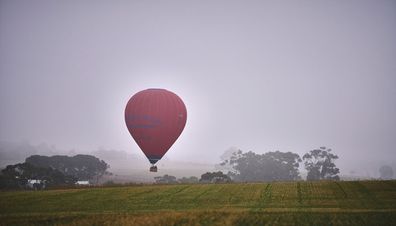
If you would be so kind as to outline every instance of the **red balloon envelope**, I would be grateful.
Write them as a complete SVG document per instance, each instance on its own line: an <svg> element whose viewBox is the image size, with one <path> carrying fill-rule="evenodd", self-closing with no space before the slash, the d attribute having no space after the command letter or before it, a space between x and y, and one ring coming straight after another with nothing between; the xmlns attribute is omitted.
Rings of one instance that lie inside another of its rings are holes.
<svg viewBox="0 0 396 226"><path fill-rule="evenodd" d="M148 89L139 92L132 96L128 102L125 111L125 120L129 131L133 138L149 160L151 164L154 164L163 157L180 135L185 127L187 116L186 108L182 100L174 93L164 89Z"/></svg>

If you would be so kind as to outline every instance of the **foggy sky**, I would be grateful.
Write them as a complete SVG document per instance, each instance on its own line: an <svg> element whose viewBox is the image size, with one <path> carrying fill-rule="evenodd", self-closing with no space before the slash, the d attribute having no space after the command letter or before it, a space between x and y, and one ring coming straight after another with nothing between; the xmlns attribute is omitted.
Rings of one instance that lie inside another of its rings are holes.
<svg viewBox="0 0 396 226"><path fill-rule="evenodd" d="M332 148L340 157L340 164L346 165L350 162L371 161L395 162L396 155L396 1L375 0L319 1L110 1L39 1L0 0L0 141L28 141L32 143L46 142L62 149L94 150L98 147L123 150L139 155L143 155L127 131L123 115L126 103L134 93L147 88L165 88L178 94L186 104L188 117L184 132L166 155L169 159L217 163L221 154L231 146L260 153L277 150L303 153L321 146Z"/></svg>

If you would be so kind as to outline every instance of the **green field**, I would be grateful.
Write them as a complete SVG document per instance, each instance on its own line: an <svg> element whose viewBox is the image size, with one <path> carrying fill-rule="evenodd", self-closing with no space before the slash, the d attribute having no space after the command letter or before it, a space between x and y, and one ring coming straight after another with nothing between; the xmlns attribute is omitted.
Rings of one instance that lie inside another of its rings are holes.
<svg viewBox="0 0 396 226"><path fill-rule="evenodd" d="M396 181L352 181L350 182L285 182L263 183L207 184L175 185L151 185L124 187L114 187L37 191L0 192L0 225L396 225Z"/></svg>

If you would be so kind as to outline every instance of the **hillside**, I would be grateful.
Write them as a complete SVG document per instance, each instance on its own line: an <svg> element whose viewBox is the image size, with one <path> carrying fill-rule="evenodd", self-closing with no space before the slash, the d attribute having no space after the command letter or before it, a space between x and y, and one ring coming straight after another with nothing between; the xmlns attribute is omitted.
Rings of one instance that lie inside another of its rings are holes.
<svg viewBox="0 0 396 226"><path fill-rule="evenodd" d="M126 187L87 188L81 189L55 190L32 192L0 192L0 225L93 225L241 225L368 225L396 225L396 181L353 181L349 182L285 182L263 183L227 184L162 185L150 185Z"/></svg>

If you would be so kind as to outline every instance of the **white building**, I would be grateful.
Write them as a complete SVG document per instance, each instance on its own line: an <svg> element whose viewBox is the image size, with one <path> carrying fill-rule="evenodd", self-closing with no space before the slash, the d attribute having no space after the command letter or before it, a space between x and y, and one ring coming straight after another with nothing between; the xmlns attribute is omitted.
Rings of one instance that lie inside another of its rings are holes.
<svg viewBox="0 0 396 226"><path fill-rule="evenodd" d="M29 188L40 189L45 188L45 182L44 180L32 179L28 179L27 184L27 185Z"/></svg>
<svg viewBox="0 0 396 226"><path fill-rule="evenodd" d="M90 185L89 181L78 181L74 184L79 185L89 186Z"/></svg>

